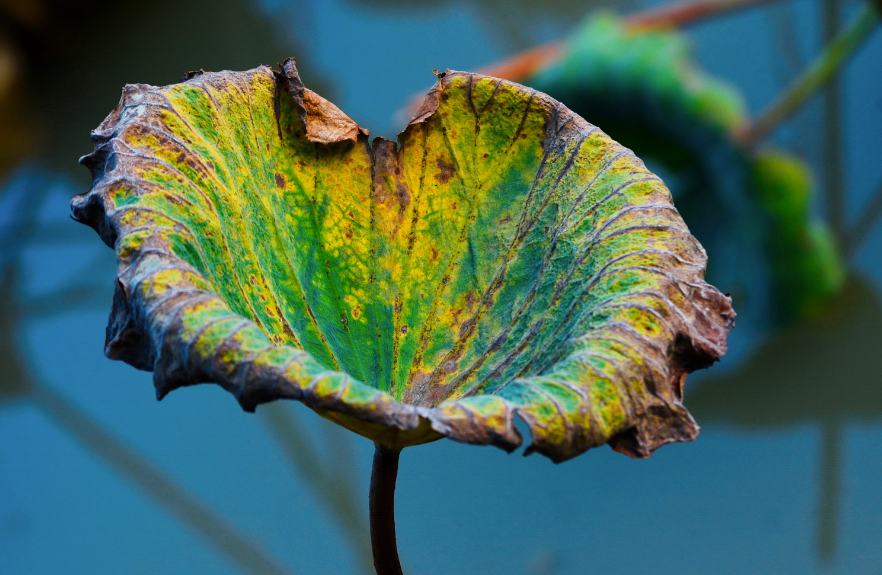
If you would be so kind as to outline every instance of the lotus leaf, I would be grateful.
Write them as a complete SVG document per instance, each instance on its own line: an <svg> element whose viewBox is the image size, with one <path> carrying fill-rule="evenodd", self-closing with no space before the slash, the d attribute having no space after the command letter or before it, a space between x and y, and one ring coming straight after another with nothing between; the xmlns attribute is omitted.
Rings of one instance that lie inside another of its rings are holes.
<svg viewBox="0 0 882 575"><path fill-rule="evenodd" d="M758 331L766 331L776 323L816 313L844 284L844 269L828 227L809 214L811 184L808 168L799 160L778 151L751 152L739 146L731 135L747 118L738 90L711 77L692 62L690 46L681 33L629 28L624 21L606 13L590 16L568 41L563 58L524 82L555 97L590 121L596 123L651 164L663 168L682 216L711 255L708 280L733 292L740 308L739 334L750 339Z"/></svg>
<svg viewBox="0 0 882 575"><path fill-rule="evenodd" d="M514 83L468 73L445 71L396 143L369 135L340 110L303 85L291 58L277 72L265 66L244 72L189 73L181 83L162 87L127 85L120 103L93 134L95 151L83 159L95 177L91 190L72 199L73 217L94 227L118 256L118 279L106 344L106 355L152 372L159 397L180 386L214 381L235 395L245 410L278 398L298 399L322 415L392 450L446 437L473 444L493 444L511 451L523 442L513 420L516 413L528 424L534 449L559 462L605 442L630 455L644 458L663 443L692 440L699 429L681 402L685 375L720 358L734 318L729 299L703 280L706 257L673 206L669 190L633 153L550 97Z"/></svg>

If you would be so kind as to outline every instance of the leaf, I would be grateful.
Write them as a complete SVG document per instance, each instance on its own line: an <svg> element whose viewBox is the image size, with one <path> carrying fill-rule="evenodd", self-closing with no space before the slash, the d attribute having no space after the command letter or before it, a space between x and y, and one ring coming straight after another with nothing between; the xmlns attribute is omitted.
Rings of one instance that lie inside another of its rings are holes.
<svg viewBox="0 0 882 575"><path fill-rule="evenodd" d="M642 458L664 443L694 439L698 428L680 402L684 375L721 357L734 316L728 299L702 280L706 257L673 208L668 190L633 154L551 98L510 82L461 72L444 72L399 141L374 140L333 105L304 87L290 58L279 73L263 66L246 72L199 73L171 86L127 85L119 105L93 134L96 150L82 160L94 173L93 189L72 199L73 217L94 227L119 259L118 285L108 331L106 355L152 371L159 398L183 385L214 381L235 395L246 410L277 398L297 399L339 424L392 448L448 437L468 443L492 444L511 450L522 442L513 420L515 412L529 424L534 449L559 462L608 441L617 450Z"/></svg>
<svg viewBox="0 0 882 575"><path fill-rule="evenodd" d="M788 154L767 150L753 155L751 166L756 199L773 224L767 235L767 246L774 265L780 306L788 318L804 318L816 316L833 303L833 296L840 294L846 285L845 265L840 256L832 232L828 226L810 215L811 189L811 175L808 167L801 161Z"/></svg>
<svg viewBox="0 0 882 575"><path fill-rule="evenodd" d="M808 168L800 161L781 152L750 152L739 147L731 135L747 119L740 91L713 78L694 64L686 38L677 32L634 30L612 15L600 14L590 17L569 40L563 58L524 83L551 95L599 126L664 173L686 222L710 254L709 281L732 293L739 308L739 336L754 340L756 331L764 331L783 320L790 321L818 312L844 285L844 267L827 226L809 215L811 183Z"/></svg>

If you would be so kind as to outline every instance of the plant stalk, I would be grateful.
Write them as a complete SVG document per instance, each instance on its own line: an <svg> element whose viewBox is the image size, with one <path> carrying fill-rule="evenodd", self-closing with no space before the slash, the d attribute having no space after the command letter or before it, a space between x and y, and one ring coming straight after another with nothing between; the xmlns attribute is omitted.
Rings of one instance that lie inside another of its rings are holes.
<svg viewBox="0 0 882 575"><path fill-rule="evenodd" d="M641 31L655 29L671 28L691 24L710 17L724 14L754 5L771 1L772 0L687 0L647 10L625 17L624 22L630 28ZM563 56L564 42L554 41L524 51L497 63L490 65L479 70L480 74L516 81L532 76L541 69Z"/></svg>
<svg viewBox="0 0 882 575"><path fill-rule="evenodd" d="M845 203L842 149L841 102L841 88L838 75L833 75L828 82L824 92L823 118L824 132L821 152L824 159L824 169L823 176L827 219L840 247L845 237ZM840 27L839 0L823 0L824 23L823 40L826 45L833 41Z"/></svg>
<svg viewBox="0 0 882 575"><path fill-rule="evenodd" d="M695 23L708 18L722 15L758 4L768 2L772 0L689 0L681 2L663 5L659 7L634 14L626 18L626 22L629 27L643 29L673 28Z"/></svg>
<svg viewBox="0 0 882 575"><path fill-rule="evenodd" d="M879 186L875 193L865 205L858 220L847 234L844 244L844 250L847 257L851 257L861 245L882 218L882 186Z"/></svg>
<svg viewBox="0 0 882 575"><path fill-rule="evenodd" d="M292 466L319 496L336 518L350 539L356 554L356 558L361 572L367 574L372 572L372 552L367 537L368 527L357 503L354 486L350 483L351 473L336 473L332 470L328 470L314 450L306 434L287 410L285 406L278 401L264 405L260 410L261 416L275 436Z"/></svg>
<svg viewBox="0 0 882 575"><path fill-rule="evenodd" d="M817 540L817 546L819 557L823 563L829 565L835 558L837 543L838 523L841 494L841 459L842 431L839 422L830 420L823 423L822 430L821 477L821 486Z"/></svg>
<svg viewBox="0 0 882 575"><path fill-rule="evenodd" d="M172 481L139 454L122 443L73 404L46 385L35 384L30 391L32 399L50 416L116 470L182 520L247 573L255 575L285 575L291 572L278 564L261 550L179 485Z"/></svg>
<svg viewBox="0 0 882 575"><path fill-rule="evenodd" d="M836 37L801 75L786 89L784 93L753 122L737 132L734 137L745 146L752 146L757 144L784 120L794 113L820 88L833 78L850 56L859 48L875 27L880 17L879 7L868 3L861 10L859 14L844 31L840 32Z"/></svg>
<svg viewBox="0 0 882 575"><path fill-rule="evenodd" d="M688 25L714 16L721 15L754 5L765 3L773 0L687 0L637 13L624 18L626 25L635 30L646 30L668 28ZM479 69L480 74L518 82L530 77L545 67L561 58L564 52L565 41L554 41L531 48ZM413 95L408 104L397 113L404 122L419 108L425 97L424 93Z"/></svg>
<svg viewBox="0 0 882 575"><path fill-rule="evenodd" d="M400 451L376 445L373 464L370 488L370 527L372 548L377 575L403 575L398 555L394 519L394 498Z"/></svg>

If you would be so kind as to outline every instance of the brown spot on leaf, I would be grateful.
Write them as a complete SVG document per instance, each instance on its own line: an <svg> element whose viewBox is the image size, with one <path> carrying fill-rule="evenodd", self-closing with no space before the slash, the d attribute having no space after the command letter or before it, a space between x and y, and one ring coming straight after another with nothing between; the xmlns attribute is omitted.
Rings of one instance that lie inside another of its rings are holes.
<svg viewBox="0 0 882 575"><path fill-rule="evenodd" d="M445 162L441 157L437 161L437 165L440 171L435 177L440 184L445 184L452 178L455 173L455 165Z"/></svg>
<svg viewBox="0 0 882 575"><path fill-rule="evenodd" d="M473 324L473 320L469 319L463 323L460 327L459 333L459 337L462 338L466 335Z"/></svg>
<svg viewBox="0 0 882 575"><path fill-rule="evenodd" d="M282 327L283 331L287 337L288 343L297 342L297 338L292 329L286 321L282 321ZM278 310L279 315L280 319L282 316L281 310Z"/></svg>
<svg viewBox="0 0 882 575"><path fill-rule="evenodd" d="M472 312L474 309L474 305L477 301L477 297L473 291L467 291L465 295L465 303L469 311Z"/></svg>
<svg viewBox="0 0 882 575"><path fill-rule="evenodd" d="M285 176L279 173L275 173L274 178L275 178L275 182L278 188L280 189L284 189L286 184L286 181Z"/></svg>
<svg viewBox="0 0 882 575"><path fill-rule="evenodd" d="M402 212L406 209L410 202L410 196L409 191L406 185L403 182L399 181L396 184L396 198L399 204L400 208Z"/></svg>

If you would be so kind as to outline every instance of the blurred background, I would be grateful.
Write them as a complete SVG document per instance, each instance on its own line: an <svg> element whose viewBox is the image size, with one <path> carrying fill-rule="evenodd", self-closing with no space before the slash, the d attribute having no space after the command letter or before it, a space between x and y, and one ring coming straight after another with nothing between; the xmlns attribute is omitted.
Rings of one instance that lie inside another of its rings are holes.
<svg viewBox="0 0 882 575"><path fill-rule="evenodd" d="M115 257L91 230L69 220L68 198L89 188L88 172L76 159L92 150L88 135L115 106L124 83L170 84L189 70L242 70L296 56L303 81L376 135L393 138L404 125L399 110L433 82L432 69L475 70L542 43L568 38L586 16L601 8L628 15L654 6L645 0L226 0L126 1L0 0L0 571L2 575L156 573L249 574L370 573L366 511L372 445L295 404L262 406L256 415L242 412L232 398L214 385L185 388L155 402L151 375L103 358L104 331L113 291ZM400 556L408 574L765 573L882 574L882 225L882 32L875 31L844 67L832 88L817 94L765 142L796 156L812 174L810 213L831 228L843 277L811 312L766 320L747 302L732 337L732 351L717 367L689 376L685 402L703 429L696 443L666 446L648 460L631 460L604 447L562 464L444 440L404 451L398 480L397 519ZM778 0L695 23L683 31L696 70L728 83L752 115L766 108L864 6L859 1ZM758 278L757 294L776 290L749 258L717 273L719 288L741 297L730 281ZM735 253L750 243L735 224L707 245L728 244ZM719 213L694 211L689 226L713 228ZM719 183L739 177L718 165L708 177ZM588 109L585 118L619 137ZM767 298L786 306L787 292Z"/></svg>

